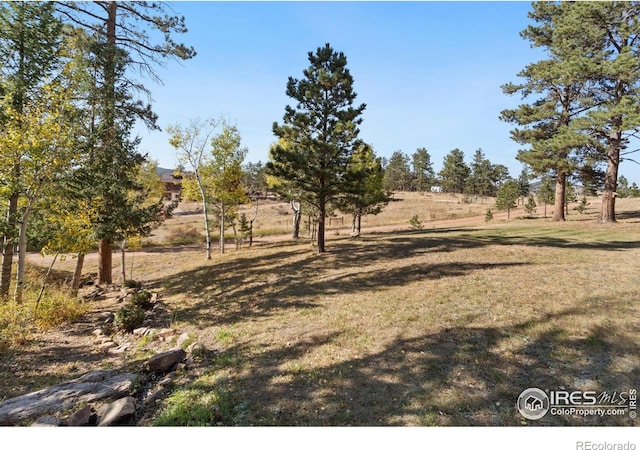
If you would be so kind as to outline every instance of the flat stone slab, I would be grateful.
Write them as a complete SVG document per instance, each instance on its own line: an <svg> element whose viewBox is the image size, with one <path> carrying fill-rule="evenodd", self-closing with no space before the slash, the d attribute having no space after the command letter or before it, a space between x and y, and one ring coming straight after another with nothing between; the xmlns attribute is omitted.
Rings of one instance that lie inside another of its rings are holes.
<svg viewBox="0 0 640 450"><path fill-rule="evenodd" d="M0 425L11 425L21 421L69 409L81 402L90 402L107 398L118 399L129 395L133 388L138 376L130 373L118 374L110 370L100 370L88 373L78 378L65 383L10 399L0 403Z"/></svg>

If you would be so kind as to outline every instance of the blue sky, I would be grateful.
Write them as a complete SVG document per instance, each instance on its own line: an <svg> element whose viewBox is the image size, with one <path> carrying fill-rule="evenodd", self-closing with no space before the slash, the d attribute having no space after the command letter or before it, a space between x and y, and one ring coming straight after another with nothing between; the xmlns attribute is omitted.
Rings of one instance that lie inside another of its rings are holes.
<svg viewBox="0 0 640 450"><path fill-rule="evenodd" d="M191 118L224 117L237 125L248 152L247 161L266 161L269 147L276 139L272 132L273 121L281 122L285 106L296 104L284 94L289 75L299 79L308 64L307 54L328 42L335 50L345 52L353 79L358 103L366 103L360 137L371 144L378 155L388 157L397 149L410 156L417 148L424 147L430 152L436 171L440 170L444 156L454 148L462 149L469 163L476 149L481 148L492 162L506 165L516 177L523 167L515 158L520 146L509 138L510 125L499 120L500 111L520 104L520 97L503 95L500 85L517 80L516 74L530 63L542 58L540 50L533 48L518 35L529 23L530 2L203 2L171 2L176 14L184 15L189 32L179 37L180 41L193 46L198 53L195 58L181 63L173 62L158 70L162 85L144 81L152 93L154 110L159 116L159 125L178 124L186 125ZM140 148L163 167L172 168L178 164L166 132L151 132L138 127L142 143ZM625 161L620 172L633 181L640 182L640 167Z"/></svg>

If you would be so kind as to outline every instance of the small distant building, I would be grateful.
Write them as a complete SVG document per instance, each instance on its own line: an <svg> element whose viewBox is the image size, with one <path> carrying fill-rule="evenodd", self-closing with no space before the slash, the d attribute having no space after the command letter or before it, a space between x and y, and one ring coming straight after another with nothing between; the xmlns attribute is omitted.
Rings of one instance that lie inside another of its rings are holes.
<svg viewBox="0 0 640 450"><path fill-rule="evenodd" d="M165 200L172 202L176 202L180 201L181 195L182 179L184 178L175 171L170 169L165 169L159 168L158 172L165 189Z"/></svg>
<svg viewBox="0 0 640 450"><path fill-rule="evenodd" d="M443 193L443 187L441 186L431 186L430 191L431 189L431 193Z"/></svg>

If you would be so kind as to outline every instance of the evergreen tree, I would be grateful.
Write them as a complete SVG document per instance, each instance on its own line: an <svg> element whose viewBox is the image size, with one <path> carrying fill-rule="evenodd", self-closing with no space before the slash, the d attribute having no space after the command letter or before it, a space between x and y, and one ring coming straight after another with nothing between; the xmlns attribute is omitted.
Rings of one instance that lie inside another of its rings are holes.
<svg viewBox="0 0 640 450"><path fill-rule="evenodd" d="M566 32L570 9L574 7L574 3L537 2L532 4L533 9L528 16L538 24L522 31L521 36L531 42L532 46L543 48L549 54L547 59L529 65L517 75L525 80L519 84L510 83L501 87L506 94L520 93L524 98L532 97L531 104L523 104L515 109L502 111L500 119L521 126L511 131L512 139L521 144L528 145L529 149L519 150L517 159L531 167L535 174L553 173L556 181L554 220L564 221L564 190L567 177L575 171L575 161L581 157L581 152L595 145L591 138L577 129L574 120L582 115L594 103L585 93L594 73L584 69L591 64L589 53L577 54L573 50L581 44L582 36L576 37L571 33Z"/></svg>
<svg viewBox="0 0 640 450"><path fill-rule="evenodd" d="M352 214L352 236L359 236L361 231L361 218L366 215L380 213L389 200L387 192L383 189L384 175L380 158L377 158L371 146L362 142L352 155L352 159L345 177L347 184L344 194L335 200L335 204L341 211Z"/></svg>
<svg viewBox="0 0 640 450"><path fill-rule="evenodd" d="M135 153L136 141L129 138L132 120L139 119L152 128L156 127L156 117L149 106L138 100L133 100L135 94L148 92L141 83L129 78L134 67L157 81L154 68L168 58L188 59L196 55L194 50L174 41L171 34L187 32L183 18L167 14L165 5L161 3L135 2L97 1L93 2L60 2L55 4L64 21L85 28L95 39L94 51L98 78L97 89L98 93L95 104L100 119L94 121L93 135L89 138L93 172L84 172L95 177L93 198L102 202L98 210L102 211L98 218L99 254L98 283L112 283L112 245L116 237L117 224L108 221L117 221L117 211L111 207L122 206L119 189L127 191L134 183L125 177L134 176L130 164L141 164L144 158ZM149 32L165 37L161 44L152 43Z"/></svg>
<svg viewBox="0 0 640 450"><path fill-rule="evenodd" d="M544 204L544 217L547 218L547 208L546 208L548 204L553 204L555 197L555 193L554 188L549 177L544 177L537 193L538 201Z"/></svg>
<svg viewBox="0 0 640 450"><path fill-rule="evenodd" d="M460 150L456 148L445 156L442 169L439 173L443 188L448 192L459 193L463 193L470 173L470 170L464 161L464 153Z"/></svg>
<svg viewBox="0 0 640 450"><path fill-rule="evenodd" d="M427 150L423 147L416 150L412 156L413 174L413 187L416 191L421 192L427 191L433 185L435 177L435 173L431 159L431 157Z"/></svg>
<svg viewBox="0 0 640 450"><path fill-rule="evenodd" d="M493 196L497 191L497 186L501 180L497 179L501 176L500 169L493 165L485 156L482 149L477 149L470 165L470 170L466 188L467 192L474 195L489 196Z"/></svg>
<svg viewBox="0 0 640 450"><path fill-rule="evenodd" d="M400 150L396 150L392 154L385 166L384 187L387 191L406 191L410 189L412 176L409 161L409 157Z"/></svg>
<svg viewBox="0 0 640 450"><path fill-rule="evenodd" d="M529 217L531 217L535 216L536 208L536 203L533 196L529 195L527 198L527 202L524 205L525 210L527 213Z"/></svg>
<svg viewBox="0 0 640 450"><path fill-rule="evenodd" d="M582 127L601 142L602 157L606 162L607 166L604 178L604 188L599 222L616 222L615 205L619 166L626 155L638 150L627 150L631 137L636 135L640 128L640 73L638 69L640 62L640 2L577 2L571 12L568 33L581 37L581 45L575 48L572 57L581 54L589 55L587 61L589 65L582 69L590 73L595 73L595 84L589 93L596 106L588 111Z"/></svg>
<svg viewBox="0 0 640 450"><path fill-rule="evenodd" d="M319 253L325 252L325 220L330 202L345 191L344 175L352 158L359 132L358 126L362 121L361 116L367 105L353 106L356 96L353 86L353 79L347 67L347 59L344 53L335 51L327 44L308 54L310 66L303 71L304 79L288 78L286 94L297 102L296 107L286 106L282 124L274 123L273 130L275 135L289 143L289 149L277 143L271 150L271 160L267 165L269 173L294 184L302 192L302 199L316 209L318 222L317 247Z"/></svg>
<svg viewBox="0 0 640 450"><path fill-rule="evenodd" d="M499 210L507 210L507 218L510 219L510 211L516 207L517 200L520 195L520 188L518 182L514 180L508 180L502 185L498 191L496 201L496 208Z"/></svg>

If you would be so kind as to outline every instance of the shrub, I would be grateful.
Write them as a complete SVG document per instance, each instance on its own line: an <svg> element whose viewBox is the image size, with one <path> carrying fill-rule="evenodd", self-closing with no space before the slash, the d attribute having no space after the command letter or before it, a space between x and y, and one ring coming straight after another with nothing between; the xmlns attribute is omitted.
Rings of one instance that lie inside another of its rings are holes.
<svg viewBox="0 0 640 450"><path fill-rule="evenodd" d="M144 290L140 290L142 291L135 292L132 296L130 303L135 306L136 306L145 310L151 309L153 307L153 303L151 301L152 294L148 291Z"/></svg>
<svg viewBox="0 0 640 450"><path fill-rule="evenodd" d="M128 332L131 332L135 329L140 327L144 321L145 313L143 309L133 304L129 304L124 306L115 314L114 323L116 327Z"/></svg>
<svg viewBox="0 0 640 450"><path fill-rule="evenodd" d="M583 214L586 209L587 204L588 204L586 196L583 195L578 206L576 208L579 214Z"/></svg>
<svg viewBox="0 0 640 450"><path fill-rule="evenodd" d="M76 298L70 297L67 292L54 286L50 286L37 304L37 299L40 290L32 290L28 286L24 293L24 300L21 304L11 300L0 302L0 348L17 346L28 342L35 332L74 321L83 315L87 310L87 306Z"/></svg>
<svg viewBox="0 0 640 450"><path fill-rule="evenodd" d="M414 215L409 221L409 223L412 229L417 230L422 230L423 228L423 226L420 219L418 215Z"/></svg>
<svg viewBox="0 0 640 450"><path fill-rule="evenodd" d="M124 286L127 288L134 289L140 289L141 287L141 283L137 281L133 280L127 280L124 282Z"/></svg>
<svg viewBox="0 0 640 450"><path fill-rule="evenodd" d="M493 214L490 208L489 207L486 211L485 217L485 221L488 222L490 222L492 219L493 221Z"/></svg>

